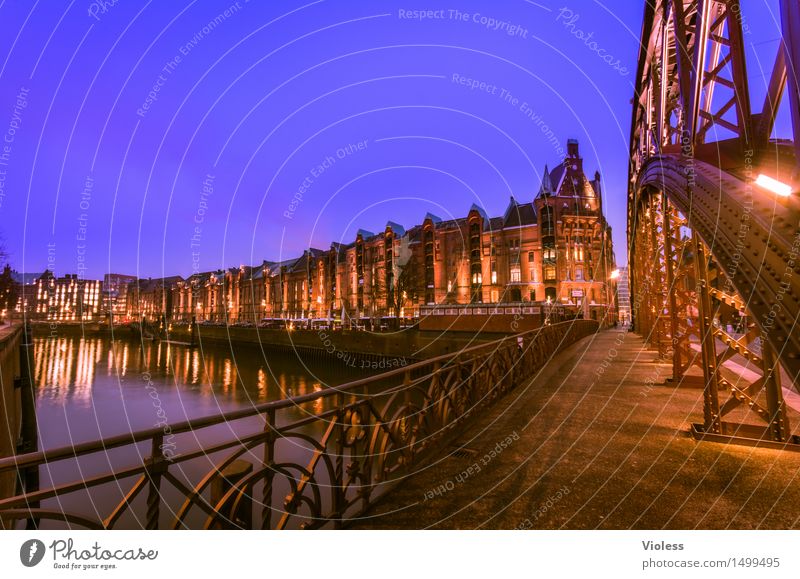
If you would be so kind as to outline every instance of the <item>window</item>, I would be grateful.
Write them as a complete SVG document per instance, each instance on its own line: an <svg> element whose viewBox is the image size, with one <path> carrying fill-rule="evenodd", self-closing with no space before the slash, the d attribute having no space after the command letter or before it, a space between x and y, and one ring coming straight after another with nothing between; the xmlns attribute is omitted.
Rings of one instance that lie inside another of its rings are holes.
<svg viewBox="0 0 800 579"><path fill-rule="evenodd" d="M547 235L553 235L553 219L552 208L548 205L542 206L541 218L541 222L542 234Z"/></svg>
<svg viewBox="0 0 800 579"><path fill-rule="evenodd" d="M447 284L447 291L448 293L452 292L453 288L453 284L452 280L449 280Z"/></svg>
<svg viewBox="0 0 800 579"><path fill-rule="evenodd" d="M583 268L579 266L575 268L575 278L578 282L583 280Z"/></svg>
<svg viewBox="0 0 800 579"><path fill-rule="evenodd" d="M533 251L529 251L528 254L528 261L529 263L533 263L534 261L534 253Z"/></svg>
<svg viewBox="0 0 800 579"><path fill-rule="evenodd" d="M543 259L548 260L555 260L556 258L556 251L554 247L545 247L543 251Z"/></svg>
<svg viewBox="0 0 800 579"><path fill-rule="evenodd" d="M519 266L515 266L511 268L510 272L511 282L520 282L521 280L521 272Z"/></svg>
<svg viewBox="0 0 800 579"><path fill-rule="evenodd" d="M554 265L546 265L544 268L544 277L545 281L552 281L556 280L556 269Z"/></svg>
<svg viewBox="0 0 800 579"><path fill-rule="evenodd" d="M535 268L530 268L529 271L529 281L533 282L537 281L536 280L535 272L536 272Z"/></svg>
<svg viewBox="0 0 800 579"><path fill-rule="evenodd" d="M535 302L536 300L536 291L534 290L530 290L529 293L529 299L531 302Z"/></svg>
<svg viewBox="0 0 800 579"><path fill-rule="evenodd" d="M491 262L491 284L495 284L497 283L497 279L496 262Z"/></svg>

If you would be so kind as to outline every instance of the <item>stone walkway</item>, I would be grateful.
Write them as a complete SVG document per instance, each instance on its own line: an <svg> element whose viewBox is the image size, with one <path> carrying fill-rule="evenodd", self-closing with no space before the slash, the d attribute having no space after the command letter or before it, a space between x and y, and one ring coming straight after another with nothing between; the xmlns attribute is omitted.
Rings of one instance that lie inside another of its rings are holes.
<svg viewBox="0 0 800 579"><path fill-rule="evenodd" d="M514 390L476 421L459 441L461 450L420 470L373 510L369 516L351 524L353 528L419 529L424 528L461 529L566 528L570 529L685 528L800 528L800 453L696 442L688 433L691 422L702 422L702 390L664 385L671 367L658 361L655 353L644 349L641 338L631 332L606 331L577 343L556 358L527 386ZM800 422L794 412L792 427Z"/></svg>

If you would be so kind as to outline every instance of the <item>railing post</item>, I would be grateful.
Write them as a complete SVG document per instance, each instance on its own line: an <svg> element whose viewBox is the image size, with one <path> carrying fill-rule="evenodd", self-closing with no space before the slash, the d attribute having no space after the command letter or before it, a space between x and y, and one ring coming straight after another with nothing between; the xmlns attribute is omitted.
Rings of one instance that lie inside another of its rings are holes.
<svg viewBox="0 0 800 579"><path fill-rule="evenodd" d="M334 475L334 479L331 483L333 492L332 501L332 511L334 528L338 529L342 527L342 518L344 514L344 460L346 428L345 422L344 395L342 392L338 392L335 397L337 410L334 418L337 422L336 431Z"/></svg>
<svg viewBox="0 0 800 579"><path fill-rule="evenodd" d="M150 481L147 500L146 527L147 530L154 530L158 528L159 521L160 501L160 482L162 473L166 470L166 462L164 459L162 449L163 439L163 435L159 434L152 438L151 458L147 466L147 475Z"/></svg>
<svg viewBox="0 0 800 579"><path fill-rule="evenodd" d="M268 409L266 413L264 429L266 433L266 437L264 446L263 465L266 470L264 478L262 519L261 526L262 530L267 530L271 529L272 514L272 501L274 474L274 466L276 431L277 425L275 419L275 409Z"/></svg>
<svg viewBox="0 0 800 579"><path fill-rule="evenodd" d="M24 319L19 350L19 360L20 372L19 379L21 410L21 447L17 450L21 455L38 451L38 436L36 414L36 398L32 375L33 361L33 344L30 324ZM24 471L18 474L19 485L27 494L39 490L39 469L38 464L24 469ZM26 529L37 529L40 520L36 518L27 518L26 523ZM28 503L28 508L38 508L41 504L37 501Z"/></svg>

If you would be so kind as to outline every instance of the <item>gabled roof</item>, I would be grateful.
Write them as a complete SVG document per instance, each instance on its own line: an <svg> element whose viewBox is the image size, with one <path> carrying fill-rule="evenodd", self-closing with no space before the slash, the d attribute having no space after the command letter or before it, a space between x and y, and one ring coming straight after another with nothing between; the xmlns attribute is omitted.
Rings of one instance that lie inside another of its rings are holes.
<svg viewBox="0 0 800 579"><path fill-rule="evenodd" d="M536 212L533 203L527 203L519 204L512 196L509 204L503 217L503 223L502 227L516 227L526 225L530 225L536 223Z"/></svg>
<svg viewBox="0 0 800 579"><path fill-rule="evenodd" d="M423 220L423 222L429 219L435 224L441 223L442 219L439 217L429 212L427 212Z"/></svg>
<svg viewBox="0 0 800 579"><path fill-rule="evenodd" d="M393 233L402 237L405 233L405 229L401 225L396 223L392 221L388 221L385 227L391 229Z"/></svg>
<svg viewBox="0 0 800 579"><path fill-rule="evenodd" d="M503 227L503 217L494 217L484 222L484 228L493 231L500 231Z"/></svg>
<svg viewBox="0 0 800 579"><path fill-rule="evenodd" d="M470 208L469 212L470 214L473 210L478 212L481 217L482 217L484 230L488 228L493 228L490 223L490 221L485 210L481 207L474 203L473 203Z"/></svg>
<svg viewBox="0 0 800 579"><path fill-rule="evenodd" d="M361 236L363 240L366 240L375 236L375 234L374 233L364 229L359 229L357 232L357 236Z"/></svg>

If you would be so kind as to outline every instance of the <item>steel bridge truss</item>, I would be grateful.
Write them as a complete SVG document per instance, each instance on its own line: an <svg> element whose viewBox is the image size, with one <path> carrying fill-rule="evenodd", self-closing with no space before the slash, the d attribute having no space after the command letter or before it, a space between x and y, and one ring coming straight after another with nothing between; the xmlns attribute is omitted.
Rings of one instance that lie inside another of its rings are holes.
<svg viewBox="0 0 800 579"><path fill-rule="evenodd" d="M754 184L756 175L762 172L790 185L796 194L799 182L800 108L797 71L800 64L800 4L795 0L781 0L783 38L774 61L761 113L752 113L746 71L744 33L747 16L737 0L653 0L646 2L633 111L628 206L628 231L632 307L635 327L662 356L672 361L671 383L703 387L704 421L692 427L696 438L800 450L800 439L791 433L783 386L796 390L800 373L800 271L800 203L795 195L783 200ZM784 92L788 93L794 139L790 142L770 139Z"/></svg>

